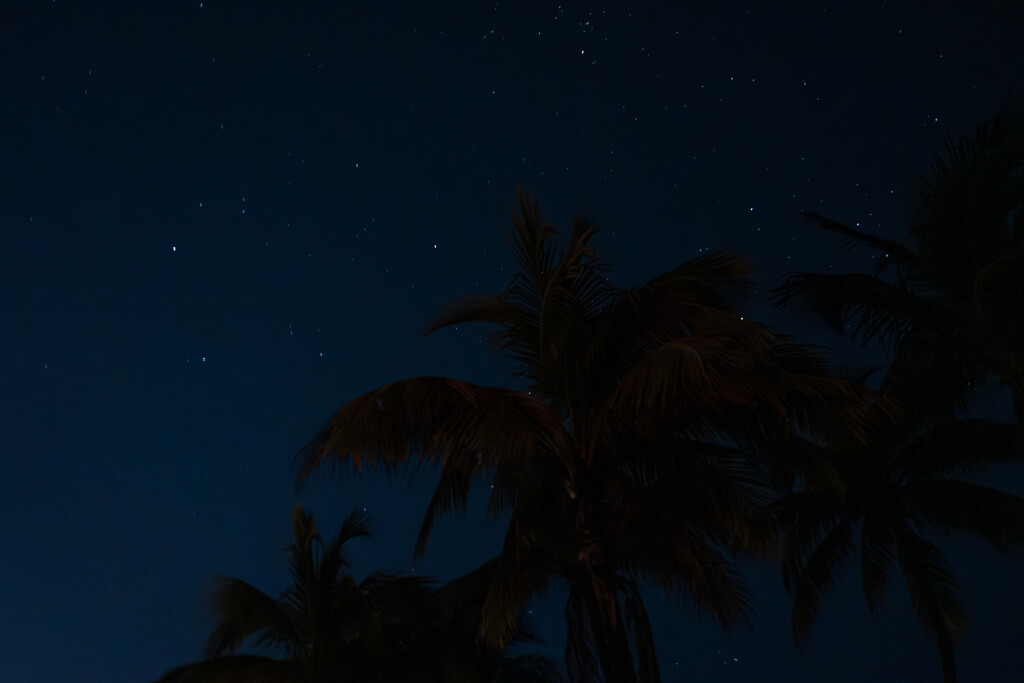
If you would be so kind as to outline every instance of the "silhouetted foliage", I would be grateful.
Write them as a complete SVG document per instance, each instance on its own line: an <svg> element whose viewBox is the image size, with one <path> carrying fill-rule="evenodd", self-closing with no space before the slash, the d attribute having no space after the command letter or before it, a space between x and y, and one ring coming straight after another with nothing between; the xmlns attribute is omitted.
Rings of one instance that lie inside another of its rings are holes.
<svg viewBox="0 0 1024 683"><path fill-rule="evenodd" d="M750 615L746 584L730 563L733 551L753 545L750 516L805 467L781 442L859 440L882 411L871 390L826 375L819 353L736 315L736 306L752 294L751 268L734 253L711 253L686 262L633 290L612 286L591 239L597 231L584 217L575 219L565 249L554 246L555 228L542 220L532 197L520 192L513 251L520 268L503 293L453 303L429 330L472 322L495 324L497 348L518 363L524 390L481 386L450 378L416 377L375 389L343 405L299 456L303 478L316 468L345 461L390 470L410 459L439 465L441 476L424 518L415 552L424 552L434 518L464 506L474 476L491 478L490 513L511 513L502 553L491 561L491 584L482 609L483 635L498 648L509 642L526 602L554 577L568 583L566 660L572 681L658 681L653 639L638 585L645 580L689 601L727 627Z"/></svg>
<svg viewBox="0 0 1024 683"><path fill-rule="evenodd" d="M783 556L783 577L794 594L793 633L798 642L808 636L822 597L841 566L858 553L865 596L871 610L877 609L888 572L894 564L902 571L915 611L933 633L940 652L944 681L955 681L954 636L968 624L956 582L941 551L925 537L925 532L961 531L983 538L1003 554L1024 543L1024 500L962 479L992 463L1021 458L1022 448L1020 427L1024 413L1024 154L1024 111L1009 101L992 122L979 127L973 137L947 141L946 157L936 156L931 179L922 182L906 245L868 235L816 214L807 214L820 228L842 235L850 247L865 245L882 253L874 275L793 273L774 294L783 307L807 306L834 329L888 345L895 353L881 383L882 392L903 404L905 415L897 424L886 426L872 439L873 449L834 449L820 453L840 475L841 486L828 488L808 482L805 490L774 502L764 513L788 531ZM1012 390L1017 425L966 418L971 392L987 377L994 377Z"/></svg>
<svg viewBox="0 0 1024 683"><path fill-rule="evenodd" d="M484 600L478 581L470 574L433 591L429 578L373 573L360 582L340 571L349 565L342 551L348 540L368 535L365 516L353 511L326 545L317 532L313 517L297 506L291 515L295 540L288 550L288 565L293 583L276 599L238 578L223 578L214 593L219 619L210 636L207 661L179 667L160 678L160 683L226 683L230 681L285 683L355 682L440 683L453 680L488 683L494 680L556 683L563 678L552 661L532 654L509 659L499 649L486 647L476 636L479 631L479 611L466 608ZM248 641L285 655L282 661L251 655L227 655Z"/></svg>
<svg viewBox="0 0 1024 683"><path fill-rule="evenodd" d="M971 392L986 377L995 377L1012 391L1018 424L1024 416L1024 108L1010 100L992 121L979 127L973 136L947 141L945 157L936 155L931 177L921 182L906 242L882 240L812 212L805 215L820 228L843 236L849 248L865 246L879 252L874 275L852 274L793 273L773 294L784 308L806 307L839 332L849 332L866 342L881 341L896 352L882 389L901 401L921 419L949 419L966 405Z"/></svg>

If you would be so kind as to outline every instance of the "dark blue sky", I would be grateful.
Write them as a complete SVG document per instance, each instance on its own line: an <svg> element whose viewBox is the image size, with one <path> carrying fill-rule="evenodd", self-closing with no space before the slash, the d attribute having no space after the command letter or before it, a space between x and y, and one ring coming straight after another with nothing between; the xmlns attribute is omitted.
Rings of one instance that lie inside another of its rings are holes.
<svg viewBox="0 0 1024 683"><path fill-rule="evenodd" d="M199 656L211 623L206 597L214 575L237 575L272 593L284 586L290 509L301 500L329 533L354 505L371 512L375 539L353 543L357 577L372 569L411 570L413 542L432 480L318 479L296 490L292 457L341 403L381 384L415 374L451 375L487 384L501 383L509 364L488 354L482 329L462 327L422 338L430 314L453 297L502 289L514 263L506 249L517 185L536 191L542 212L561 227L583 210L605 229L595 242L617 266L619 284L635 285L706 249L734 248L750 255L767 287L787 270L867 270L872 260L803 225L798 212L810 209L889 237L901 236L916 179L948 134L970 133L1021 83L1024 12L1013 2L800 2L778 3L388 2L230 2L124 3L29 0L0 10L0 442L2 455L0 678L12 681L146 681ZM649 593L664 680L781 681L937 680L938 658L895 581L883 613L869 618L851 572L826 604L812 643L798 650L790 643L785 598L776 570L751 569L760 614L752 629L728 636L656 592ZM973 623L958 652L963 680L1011 680L1019 667L1024 598L1019 569L978 543L952 541ZM501 527L476 509L439 527L416 572L451 578L498 551ZM536 609L550 653L561 657L558 593ZM1000 473L1008 489L1024 493L1020 468ZM796 320L784 326L830 344L812 325Z"/></svg>

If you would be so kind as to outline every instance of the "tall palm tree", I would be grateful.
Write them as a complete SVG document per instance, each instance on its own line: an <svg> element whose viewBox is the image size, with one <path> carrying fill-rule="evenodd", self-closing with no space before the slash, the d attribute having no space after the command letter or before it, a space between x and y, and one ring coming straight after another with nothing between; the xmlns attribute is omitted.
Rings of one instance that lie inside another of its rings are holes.
<svg viewBox="0 0 1024 683"><path fill-rule="evenodd" d="M880 239L814 213L806 216L820 228L843 236L849 247L868 246L880 254L874 274L793 273L773 294L783 308L808 307L839 332L851 332L865 343L881 341L894 352L881 383L882 392L903 405L904 418L881 433L871 454L833 451L827 455L841 475L842 486L830 489L812 486L769 507L768 513L790 529L784 552L784 580L794 592L793 629L798 642L808 635L821 597L839 566L855 552L859 553L865 595L871 609L877 608L887 570L894 562L901 567L916 611L937 639L945 681L956 680L952 637L967 624L954 581L940 550L923 536L925 531L963 530L988 540L1002 552L1024 539L1024 503L1014 496L957 479L994 462L1020 457L1024 403L1024 110L1010 100L992 121L979 127L973 137L947 141L945 157L935 157L932 177L922 183L906 243ZM971 392L987 377L996 378L1012 392L1016 426L965 419Z"/></svg>
<svg viewBox="0 0 1024 683"><path fill-rule="evenodd" d="M440 465L440 479L425 514L415 552L423 553L435 518L465 505L472 480L479 474L491 478L490 514L510 513L503 549L494 561L493 581L482 609L483 634L498 647L508 642L524 604L554 577L567 582L567 664L571 680L658 681L659 675L652 636L639 586L645 580L692 601L727 627L750 613L746 585L730 563L731 552L749 542L749 517L800 464L780 449L769 463L764 447L794 433L822 441L863 437L864 426L879 410L867 389L825 375L819 355L733 313L751 291L750 268L733 253L713 253L685 262L639 287L621 290L607 280L604 263L590 243L596 229L584 218L575 219L564 251L551 243L556 229L541 219L534 198L520 191L513 250L521 270L502 293L452 304L429 330L476 321L497 325L497 347L517 362L524 390L478 385L450 378L415 377L377 388L343 405L299 456L302 479L315 469L347 461L389 471L410 458Z"/></svg>
<svg viewBox="0 0 1024 683"><path fill-rule="evenodd" d="M963 532L982 538L1003 554L1024 544L1024 499L962 479L994 463L1021 457L1020 433L1016 426L966 418L923 429L905 421L889 426L874 441L874 450L833 448L821 454L839 474L840 486L810 488L775 500L759 513L787 533L782 550L783 579L793 596L792 619L793 639L799 644L809 636L822 598L833 583L836 572L858 555L861 579L869 610L878 610L889 572L895 564L901 570L915 611L936 640L942 664L943 680L950 683L956 680L953 639L969 622L959 600L958 584L940 549L927 538L927 533Z"/></svg>
<svg viewBox="0 0 1024 683"><path fill-rule="evenodd" d="M429 578L373 573L358 584L350 574L338 575L347 564L342 547L353 538L368 536L365 515L353 511L346 519L337 535L325 544L317 532L313 517L296 505L291 518L295 539L288 549L288 565L293 583L276 599L238 578L225 578L218 584L215 596L220 619L209 637L206 661L175 668L157 683L284 683L354 682L437 683L450 680L486 683L496 680L525 683L558 683L563 679L551 660L532 655L510 658L473 640L474 630L466 628L473 618L467 606L482 601L477 579L470 574L433 590ZM279 660L253 655L224 655L248 641L278 650L285 657Z"/></svg>
<svg viewBox="0 0 1024 683"><path fill-rule="evenodd" d="M991 121L979 127L973 136L947 141L945 157L935 156L932 176L921 184L906 243L881 239L812 212L805 216L821 229L841 235L850 247L865 246L879 252L875 274L792 273L773 294L784 308L808 307L839 332L851 331L865 342L882 341L896 352L882 389L899 399L919 416L948 419L965 406L970 393L986 376L995 378L1011 390L1018 424L1024 424L1024 108L1009 100Z"/></svg>

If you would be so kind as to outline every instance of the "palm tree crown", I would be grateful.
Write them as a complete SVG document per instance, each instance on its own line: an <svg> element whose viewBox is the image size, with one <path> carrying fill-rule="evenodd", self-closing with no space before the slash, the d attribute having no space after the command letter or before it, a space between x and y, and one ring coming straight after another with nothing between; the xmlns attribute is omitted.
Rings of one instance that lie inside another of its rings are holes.
<svg viewBox="0 0 1024 683"><path fill-rule="evenodd" d="M222 578L215 592L219 620L209 637L206 661L175 668L160 679L161 683L308 683L353 681L360 683L442 683L450 680L487 682L560 683L564 678L553 661L530 653L511 658L479 641L479 607L486 594L490 567L483 567L433 590L431 579L374 572L358 584L352 576L339 574L348 564L341 550L350 539L368 535L365 515L352 511L337 534L326 544L318 533L312 516L296 505L291 518L295 539L288 549L288 565L292 583L276 600L239 578ZM257 655L225 655L249 640L285 655L281 661ZM530 640L529 633L522 629L514 635L519 640Z"/></svg>
<svg viewBox="0 0 1024 683"><path fill-rule="evenodd" d="M520 192L513 247L520 270L503 293L452 304L429 330L475 321L495 324L498 349L517 361L524 390L481 386L450 378L420 377L398 381L367 393L342 406L299 456L303 477L319 467L344 461L389 469L411 458L439 464L441 476L424 518L415 552L423 553L435 517L465 505L472 480L479 474L491 478L490 513L510 513L503 550L494 560L494 577L482 614L484 636L499 647L508 641L524 603L554 576L569 585L567 663L573 680L656 681L658 673L652 638L638 584L645 579L694 602L726 627L749 614L748 591L728 560L733 550L751 545L749 514L804 467L777 444L805 438L821 443L861 438L881 407L868 389L826 376L818 353L735 315L734 309L751 292L750 268L733 253L713 253L688 261L634 289L619 289L607 281L603 261L590 242L596 231L586 219L575 219L564 250L553 245L554 228L542 220L532 197Z"/></svg>
<svg viewBox="0 0 1024 683"><path fill-rule="evenodd" d="M221 619L212 631L207 648L208 657L215 658L240 646L247 639L282 650L290 660L301 662L310 680L388 680L401 678L405 660L414 660L424 653L412 651L418 636L432 631L437 626L430 611L431 589L427 578L373 573L360 582L340 571L348 565L342 549L352 539L369 535L364 514L353 511L344 521L338 533L326 544L319 535L312 516L296 505L291 518L295 541L288 547L288 568L293 582L277 600L238 578L223 578L215 594Z"/></svg>
<svg viewBox="0 0 1024 683"><path fill-rule="evenodd" d="M882 388L898 398L919 415L951 417L966 405L970 392L986 377L995 377L1012 391L1018 423L1024 423L1024 122L1024 108L1011 100L971 137L947 141L946 157L936 156L931 177L921 183L906 243L880 239L811 212L805 215L820 228L843 236L849 247L866 246L880 252L874 275L850 274L793 273L774 293L784 307L806 306L841 333L849 328L866 342L881 340L895 349L895 356Z"/></svg>

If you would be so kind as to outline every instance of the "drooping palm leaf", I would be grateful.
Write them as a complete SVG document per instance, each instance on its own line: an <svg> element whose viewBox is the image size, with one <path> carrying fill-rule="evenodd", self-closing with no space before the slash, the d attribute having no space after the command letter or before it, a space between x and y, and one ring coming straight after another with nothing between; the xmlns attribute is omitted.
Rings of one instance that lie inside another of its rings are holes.
<svg viewBox="0 0 1024 683"><path fill-rule="evenodd" d="M731 564L731 554L727 544L731 538L724 528L704 523L705 519L696 514L690 524L680 521L684 512L679 506L688 504L682 501L674 503L674 488L650 487L646 498L632 497L629 521L614 538L623 556L623 566L630 574L647 579L674 596L688 602L700 613L710 614L726 630L738 622L751 618L752 606L749 590L744 579ZM711 518L711 513L702 510L700 514ZM690 511L701 506L695 501ZM723 510L723 518L730 519L729 514ZM733 511L732 522L738 520ZM723 506L728 507L728 501L722 501Z"/></svg>
<svg viewBox="0 0 1024 683"><path fill-rule="evenodd" d="M751 278L755 273L750 264L738 254L728 251L707 252L708 253L682 263L674 268L652 279L645 285L629 293L628 298L636 308L647 308L656 301L684 297L703 306L737 315L737 309L751 303L755 286Z"/></svg>
<svg viewBox="0 0 1024 683"><path fill-rule="evenodd" d="M843 523L843 501L835 496L834 492L807 491L795 494L770 506L782 516L788 532L783 544L782 567L782 577L787 590L794 590L802 575L808 559L820 541L831 533L835 527Z"/></svg>
<svg viewBox="0 0 1024 683"><path fill-rule="evenodd" d="M520 392L499 387L485 387L449 378L419 377L393 383L367 393L351 401L338 410L325 427L297 456L302 466L300 477L305 477L315 468L349 459L358 470L365 464L390 470L413 455L439 463L450 453L470 452L479 454L481 466L563 451L568 438L557 414L540 401Z"/></svg>
<svg viewBox="0 0 1024 683"><path fill-rule="evenodd" d="M901 456L900 466L911 476L952 476L974 473L994 464L1009 462L1024 456L1024 439L1019 425L1001 423L980 419L961 419L937 424L909 440Z"/></svg>
<svg viewBox="0 0 1024 683"><path fill-rule="evenodd" d="M803 212L802 216L821 230L843 236L847 251L859 246L868 246L880 252L883 256L877 261L874 275L877 277L884 273L886 266L891 263L909 266L913 267L917 262L917 256L902 243L891 240L887 240L849 227L837 221L813 212Z"/></svg>
<svg viewBox="0 0 1024 683"><path fill-rule="evenodd" d="M516 635L519 624L519 617L531 597L543 590L550 580L552 572L565 565L564 558L556 558L551 554L552 544L539 542L538 535L543 531L532 524L521 522L518 510L513 515L505 535L502 552L489 562L489 574L486 597L481 608L481 632L484 641L488 646L502 649L511 643ZM572 549L562 546L561 551L566 552Z"/></svg>
<svg viewBox="0 0 1024 683"><path fill-rule="evenodd" d="M904 496L907 514L917 522L944 533L955 531L965 532L988 541L1000 553L1007 554L1014 548L1024 547L1024 500L1011 494L970 482L952 479L928 479L911 483L905 487Z"/></svg>
<svg viewBox="0 0 1024 683"><path fill-rule="evenodd" d="M933 544L904 528L896 533L897 556L906 581L912 604L919 617L934 633L942 661L943 679L948 683L956 680L953 646L953 638L967 626L968 621L959 600L957 582L948 568L941 552Z"/></svg>
<svg viewBox="0 0 1024 683"><path fill-rule="evenodd" d="M338 581L340 571L350 565L344 554L343 547L349 540L360 537L371 537L368 526L369 514L354 509L344 520L338 532L324 548L319 562L317 595L326 598L334 588Z"/></svg>
<svg viewBox="0 0 1024 683"><path fill-rule="evenodd" d="M861 527L860 547L861 565L861 581L867 605L871 612L875 613L880 607L883 593L891 567L896 563L895 527L903 521L894 517L892 510L871 510L864 518Z"/></svg>
<svg viewBox="0 0 1024 683"><path fill-rule="evenodd" d="M833 584L837 575L847 560L853 548L853 526L847 521L840 519L820 541L809 555L792 581L793 585L792 629L794 641L800 644L808 637L820 608L821 599Z"/></svg>
<svg viewBox="0 0 1024 683"><path fill-rule="evenodd" d="M826 273L788 273L783 284L771 289L771 297L785 313L804 307L836 332L850 335L866 344L877 341L890 345L897 343L914 323L919 327L936 319L938 314L934 306L901 286L861 273L836 274Z"/></svg>
<svg viewBox="0 0 1024 683"><path fill-rule="evenodd" d="M206 647L208 657L215 658L226 652L232 652L251 636L258 635L257 644L292 646L300 640L293 620L277 601L246 582L233 578L222 578L215 591L215 603L221 616L219 621L212 631Z"/></svg>

